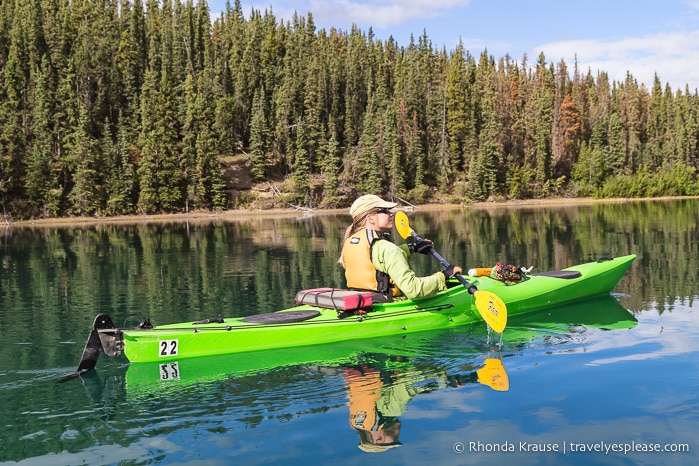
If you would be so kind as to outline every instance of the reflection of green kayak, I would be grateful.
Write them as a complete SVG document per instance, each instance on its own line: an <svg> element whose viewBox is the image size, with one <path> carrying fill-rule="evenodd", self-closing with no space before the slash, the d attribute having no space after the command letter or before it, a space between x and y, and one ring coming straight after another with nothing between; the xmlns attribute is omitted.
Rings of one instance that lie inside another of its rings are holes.
<svg viewBox="0 0 699 466"><path fill-rule="evenodd" d="M81 374L94 367L100 350L111 356L124 353L131 362L164 362L196 357L313 345L447 328L482 321L471 294L455 280L448 289L428 298L374 304L349 311L346 306L357 299L356 292L336 290L308 294L315 304L302 304L282 311L243 318L209 319L202 321L152 326L145 320L139 328L115 329L108 315L97 316L77 372ZM514 316L609 294L630 266L636 255L630 255L574 266L563 270L534 274L527 280L511 285L489 277L468 277L479 290L495 293L506 304L509 315Z"/></svg>
<svg viewBox="0 0 699 466"><path fill-rule="evenodd" d="M609 330L634 328L638 322L636 318L617 301L613 296L608 295L597 298L572 303L517 316L510 320L508 330L528 328L560 330L572 326L581 326Z"/></svg>
<svg viewBox="0 0 699 466"><path fill-rule="evenodd" d="M173 361L130 364L126 373L126 385L129 390L146 391L231 378L237 378L252 374L258 374L285 367L296 366L341 367L354 365L372 355L383 356L375 361L394 368L408 361L454 356L462 358L472 352L478 353L476 342L461 341L456 349L444 331L429 331L404 337L385 337L364 339L360 345L353 341L242 353L218 355L206 358L185 358ZM608 329L633 328L637 323L635 317L620 305L613 296L605 296L520 316L513 319L503 337L504 344L515 344L535 338L544 329L566 332L572 326Z"/></svg>
<svg viewBox="0 0 699 466"><path fill-rule="evenodd" d="M363 346L362 350L357 349L357 345L345 342L322 345L313 345L309 346L217 355L205 358L187 358L165 362L153 362L129 365L126 374L126 389L140 391L159 388L222 380L228 378L238 378L254 374L258 374L285 367L308 365L330 368L356 365L358 361L363 359L365 354L372 354L371 350ZM381 351L381 341L369 343L369 347Z"/></svg>

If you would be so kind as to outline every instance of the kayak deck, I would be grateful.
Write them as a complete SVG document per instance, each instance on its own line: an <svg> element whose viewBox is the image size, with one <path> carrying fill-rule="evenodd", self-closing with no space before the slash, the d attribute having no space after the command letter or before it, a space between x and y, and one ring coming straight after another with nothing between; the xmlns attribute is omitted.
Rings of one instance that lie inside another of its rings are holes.
<svg viewBox="0 0 699 466"><path fill-rule="evenodd" d="M507 304L508 315L515 315L579 300L609 294L618 283L631 265L636 256L632 254L615 258L605 258L598 261L585 263L569 267L553 273L547 272L533 274L528 280L514 284L509 284L487 277L480 277L472 282L481 290L486 290L495 293Z"/></svg>

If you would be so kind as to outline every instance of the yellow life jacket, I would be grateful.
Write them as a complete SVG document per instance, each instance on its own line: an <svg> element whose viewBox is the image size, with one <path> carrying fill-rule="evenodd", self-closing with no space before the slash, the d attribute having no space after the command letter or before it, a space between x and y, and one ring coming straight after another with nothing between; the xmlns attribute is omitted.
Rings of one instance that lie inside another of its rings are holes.
<svg viewBox="0 0 699 466"><path fill-rule="evenodd" d="M382 294L389 300L394 296L402 294L387 274L376 269L371 261L371 253L373 242L384 238L381 232L369 229L361 229L350 236L345 242L343 249L342 256L345 269L345 274L348 288L375 291Z"/></svg>
<svg viewBox="0 0 699 466"><path fill-rule="evenodd" d="M383 385L379 371L369 370L366 373L356 369L346 369L346 379L348 383L349 405L350 416L349 419L351 427L358 430L364 430L368 431L378 429L378 424L377 401L380 397L380 390Z"/></svg>

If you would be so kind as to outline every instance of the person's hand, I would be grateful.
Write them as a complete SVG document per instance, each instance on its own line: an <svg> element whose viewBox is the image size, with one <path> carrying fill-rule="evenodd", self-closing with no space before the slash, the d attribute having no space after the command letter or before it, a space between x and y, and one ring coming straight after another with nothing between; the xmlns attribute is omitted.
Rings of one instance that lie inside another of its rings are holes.
<svg viewBox="0 0 699 466"><path fill-rule="evenodd" d="M433 248L433 242L428 239L423 239L418 241L408 244L409 249L411 253L417 252L423 254L429 254L431 249Z"/></svg>
<svg viewBox="0 0 699 466"><path fill-rule="evenodd" d="M458 266L451 265L441 272L445 275L445 279L448 279L453 277L453 276L462 274L463 271L462 268Z"/></svg>

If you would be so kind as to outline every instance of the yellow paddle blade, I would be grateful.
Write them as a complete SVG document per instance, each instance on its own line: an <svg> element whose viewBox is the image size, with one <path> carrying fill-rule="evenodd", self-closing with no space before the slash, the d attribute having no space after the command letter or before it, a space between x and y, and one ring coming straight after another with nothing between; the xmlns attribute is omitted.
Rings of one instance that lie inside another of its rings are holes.
<svg viewBox="0 0 699 466"><path fill-rule="evenodd" d="M509 388L509 379L502 363L499 359L489 358L486 359L482 368L477 371L478 382L491 388L497 391L507 391Z"/></svg>
<svg viewBox="0 0 699 466"><path fill-rule="evenodd" d="M480 314L489 326L497 333L502 333L506 327L507 319L507 309L505 303L498 296L493 293L488 291L479 290L474 293L476 307Z"/></svg>
<svg viewBox="0 0 699 466"><path fill-rule="evenodd" d="M412 236L413 231L410 226L407 215L402 211L397 211L394 216L394 221L396 229L402 238L406 239Z"/></svg>

